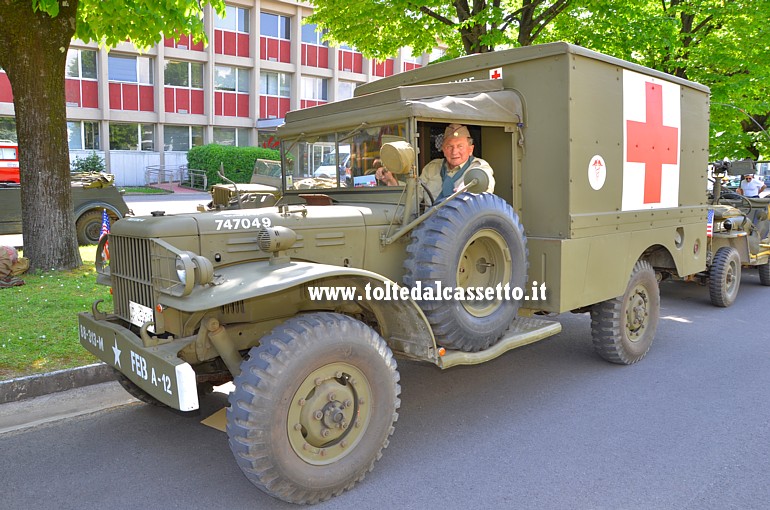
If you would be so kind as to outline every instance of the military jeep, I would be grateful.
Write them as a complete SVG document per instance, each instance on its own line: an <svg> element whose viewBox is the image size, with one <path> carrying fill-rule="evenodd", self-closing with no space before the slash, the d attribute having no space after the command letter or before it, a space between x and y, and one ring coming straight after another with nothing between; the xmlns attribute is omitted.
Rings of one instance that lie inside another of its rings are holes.
<svg viewBox="0 0 770 510"><path fill-rule="evenodd" d="M713 305L723 307L731 306L737 297L741 281L742 267L757 267L761 285L770 287L770 198L750 198L722 188L723 179L731 169L740 173L753 173L753 167L741 169L744 161L735 162L721 161L712 164L714 180L714 184L707 222L707 271L699 275L701 280L708 283L710 299Z"/></svg>
<svg viewBox="0 0 770 510"><path fill-rule="evenodd" d="M113 176L109 174L72 174L71 189L77 238L80 245L96 244L100 240L103 215L105 209L112 223L132 213L119 190L113 184ZM0 183L0 235L22 234L21 201L21 190L19 184L5 183Z"/></svg>
<svg viewBox="0 0 770 510"><path fill-rule="evenodd" d="M80 344L120 372L121 385L140 399L187 412L199 408L198 386L234 380L227 410L227 435L236 461L249 480L266 493L293 503L315 503L339 494L363 478L387 446L399 413L400 389L396 358L422 361L443 368L484 363L513 349L559 333L562 325L551 316L565 312L590 313L592 340L598 355L615 364L633 364L645 357L655 337L659 315L658 273L668 272L682 277L705 271L706 205L703 192L688 185L699 180L705 184L708 147L708 88L568 44L557 43L466 57L391 77L357 88L355 98L289 113L278 133L282 146L282 197L276 206L125 219L116 224L109 236L111 260L96 260L98 282L112 287L114 310L104 312L99 301L79 317ZM476 153L494 168L495 193L486 193L485 173L472 171L449 197L437 202L419 179L420 169L441 154L440 136L451 122L469 127ZM333 150L340 168L341 145L349 150L350 175L317 176L318 156ZM377 181L376 159L397 176L398 185L388 187Z"/></svg>

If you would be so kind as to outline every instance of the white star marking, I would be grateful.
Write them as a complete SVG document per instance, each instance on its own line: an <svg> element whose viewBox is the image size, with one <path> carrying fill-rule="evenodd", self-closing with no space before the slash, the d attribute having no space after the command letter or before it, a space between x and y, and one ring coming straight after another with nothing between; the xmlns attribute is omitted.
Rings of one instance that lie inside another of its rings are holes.
<svg viewBox="0 0 770 510"><path fill-rule="evenodd" d="M119 349L117 345L117 341L115 339L115 343L112 349L114 353L115 359L114 363L117 367L121 367L120 356L120 355L122 351Z"/></svg>

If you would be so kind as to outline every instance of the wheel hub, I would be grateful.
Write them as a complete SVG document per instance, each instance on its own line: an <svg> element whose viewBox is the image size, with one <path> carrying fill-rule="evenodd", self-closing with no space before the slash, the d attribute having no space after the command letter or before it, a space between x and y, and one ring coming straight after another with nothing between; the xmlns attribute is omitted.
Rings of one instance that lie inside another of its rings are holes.
<svg viewBox="0 0 770 510"><path fill-rule="evenodd" d="M488 229L483 229L476 233L466 244L461 253L456 276L457 286L464 289L475 288L494 288L498 285L504 285L510 282L512 272L510 251L503 238L498 232ZM471 314L480 317L487 316L502 304L496 300L474 300L463 302L463 307Z"/></svg>
<svg viewBox="0 0 770 510"><path fill-rule="evenodd" d="M289 408L287 426L291 446L297 455L310 464L318 465L331 463L346 455L360 439L369 421L372 396L371 389L363 373L353 366L343 363L333 363L325 366L314 371L306 377L296 392Z"/></svg>
<svg viewBox="0 0 770 510"><path fill-rule="evenodd" d="M643 286L638 286L630 296L627 304L626 313L626 330L629 339L634 342L638 341L644 333L648 321L649 311L649 299L646 290Z"/></svg>

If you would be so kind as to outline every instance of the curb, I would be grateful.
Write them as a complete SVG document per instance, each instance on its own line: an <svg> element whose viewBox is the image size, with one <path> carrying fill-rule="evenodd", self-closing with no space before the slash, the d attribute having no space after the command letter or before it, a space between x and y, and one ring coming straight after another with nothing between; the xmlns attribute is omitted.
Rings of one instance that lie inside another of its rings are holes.
<svg viewBox="0 0 770 510"><path fill-rule="evenodd" d="M103 363L98 363L87 366L41 374L33 375L5 381L0 381L0 404L9 403L76 388L116 380L112 367Z"/></svg>

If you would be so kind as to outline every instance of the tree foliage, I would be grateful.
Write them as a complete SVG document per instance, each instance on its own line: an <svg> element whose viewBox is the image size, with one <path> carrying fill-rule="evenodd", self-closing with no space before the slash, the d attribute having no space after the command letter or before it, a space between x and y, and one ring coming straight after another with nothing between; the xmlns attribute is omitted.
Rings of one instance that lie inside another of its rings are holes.
<svg viewBox="0 0 770 510"><path fill-rule="evenodd" d="M203 37L202 7L210 2L221 16L224 12L224 0L0 0L0 65L6 72L13 91L20 159L22 213L25 253L34 269L73 269L81 264L76 238L69 179L69 156L66 124L65 75L68 48L72 39L77 38L85 42L95 41L108 48L129 39L138 48L147 48L160 41L163 35L192 34L197 40Z"/></svg>
<svg viewBox="0 0 770 510"><path fill-rule="evenodd" d="M770 30L766 21L770 15L770 2L756 2L752 0L646 0L605 2L600 0L586 0L558 19L548 29L542 40L564 40L703 84L711 88L711 119L710 150L712 159L748 157L770 159L770 139L766 132L770 107Z"/></svg>
<svg viewBox="0 0 770 510"><path fill-rule="evenodd" d="M331 43L352 45L369 58L384 59L397 53L400 46L410 46L415 53L430 52L439 40L446 45L449 56L489 52L502 45L531 45L547 25L569 6L571 0L464 0L451 2L444 0L363 0L355 2L344 0L310 0L316 9L308 21L328 31L327 38Z"/></svg>

